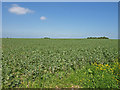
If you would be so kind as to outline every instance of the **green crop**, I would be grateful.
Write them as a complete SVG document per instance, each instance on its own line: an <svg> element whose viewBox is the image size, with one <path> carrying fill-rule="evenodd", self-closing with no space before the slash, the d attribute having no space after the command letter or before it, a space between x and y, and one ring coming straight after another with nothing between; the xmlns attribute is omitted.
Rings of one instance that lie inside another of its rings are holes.
<svg viewBox="0 0 120 90"><path fill-rule="evenodd" d="M56 88L63 88L67 87L84 88L119 88L118 80L119 80L118 74L117 72L118 68L117 67L113 67L114 65L118 65L117 61L118 55L118 40L107 39L105 40L80 39L3 39L2 47L3 51L2 56L2 77L3 75L2 83L2 87L5 88L11 88L15 87L24 88ZM99 65L106 66L106 68L102 68L96 65ZM112 69L113 69L112 73L109 68L107 68L107 64ZM101 69L106 69L107 71L103 70Z"/></svg>

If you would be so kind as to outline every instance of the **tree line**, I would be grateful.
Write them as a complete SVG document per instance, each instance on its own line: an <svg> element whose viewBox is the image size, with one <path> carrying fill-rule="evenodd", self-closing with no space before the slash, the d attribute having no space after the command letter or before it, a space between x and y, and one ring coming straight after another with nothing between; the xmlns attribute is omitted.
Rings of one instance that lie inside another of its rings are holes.
<svg viewBox="0 0 120 90"><path fill-rule="evenodd" d="M105 37L87 37L87 39L108 39L110 38L103 36Z"/></svg>

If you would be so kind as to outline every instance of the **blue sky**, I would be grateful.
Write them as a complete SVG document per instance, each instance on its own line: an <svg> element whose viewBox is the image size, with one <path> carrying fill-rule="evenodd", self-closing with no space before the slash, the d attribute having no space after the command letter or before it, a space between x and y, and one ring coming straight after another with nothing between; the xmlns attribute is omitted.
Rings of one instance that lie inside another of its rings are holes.
<svg viewBox="0 0 120 90"><path fill-rule="evenodd" d="M85 38L91 36L106 36L113 39L118 38L118 3L116 2L77 2L52 2L46 3L48 2L25 2L21 3L21 2L16 3L10 2L3 2L2 5L2 23L3 27L2 32L2 37L19 38L41 38L47 36L53 38Z"/></svg>

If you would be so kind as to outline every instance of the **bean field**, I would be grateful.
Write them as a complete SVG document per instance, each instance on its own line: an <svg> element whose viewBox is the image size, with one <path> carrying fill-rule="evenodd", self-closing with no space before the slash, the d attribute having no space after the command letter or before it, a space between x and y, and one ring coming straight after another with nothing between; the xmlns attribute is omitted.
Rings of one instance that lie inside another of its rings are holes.
<svg viewBox="0 0 120 90"><path fill-rule="evenodd" d="M2 56L2 87L5 88L119 88L119 75L118 70L120 69L120 65L118 63L118 40L110 39L57 39L18 39L14 38L14 39L9 38L7 39L3 39L2 42L2 51L3 49Z"/></svg>

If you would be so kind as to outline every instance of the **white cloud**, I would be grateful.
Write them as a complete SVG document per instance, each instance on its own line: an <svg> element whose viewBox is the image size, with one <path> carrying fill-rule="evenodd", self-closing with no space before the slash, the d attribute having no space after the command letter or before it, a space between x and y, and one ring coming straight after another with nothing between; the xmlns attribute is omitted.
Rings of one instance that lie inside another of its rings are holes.
<svg viewBox="0 0 120 90"><path fill-rule="evenodd" d="M41 20L45 20L48 19L44 16L41 16L40 19Z"/></svg>
<svg viewBox="0 0 120 90"><path fill-rule="evenodd" d="M12 7L8 9L9 12L19 15L21 15L29 13L33 13L33 11L27 8L21 7L16 4L12 4Z"/></svg>

